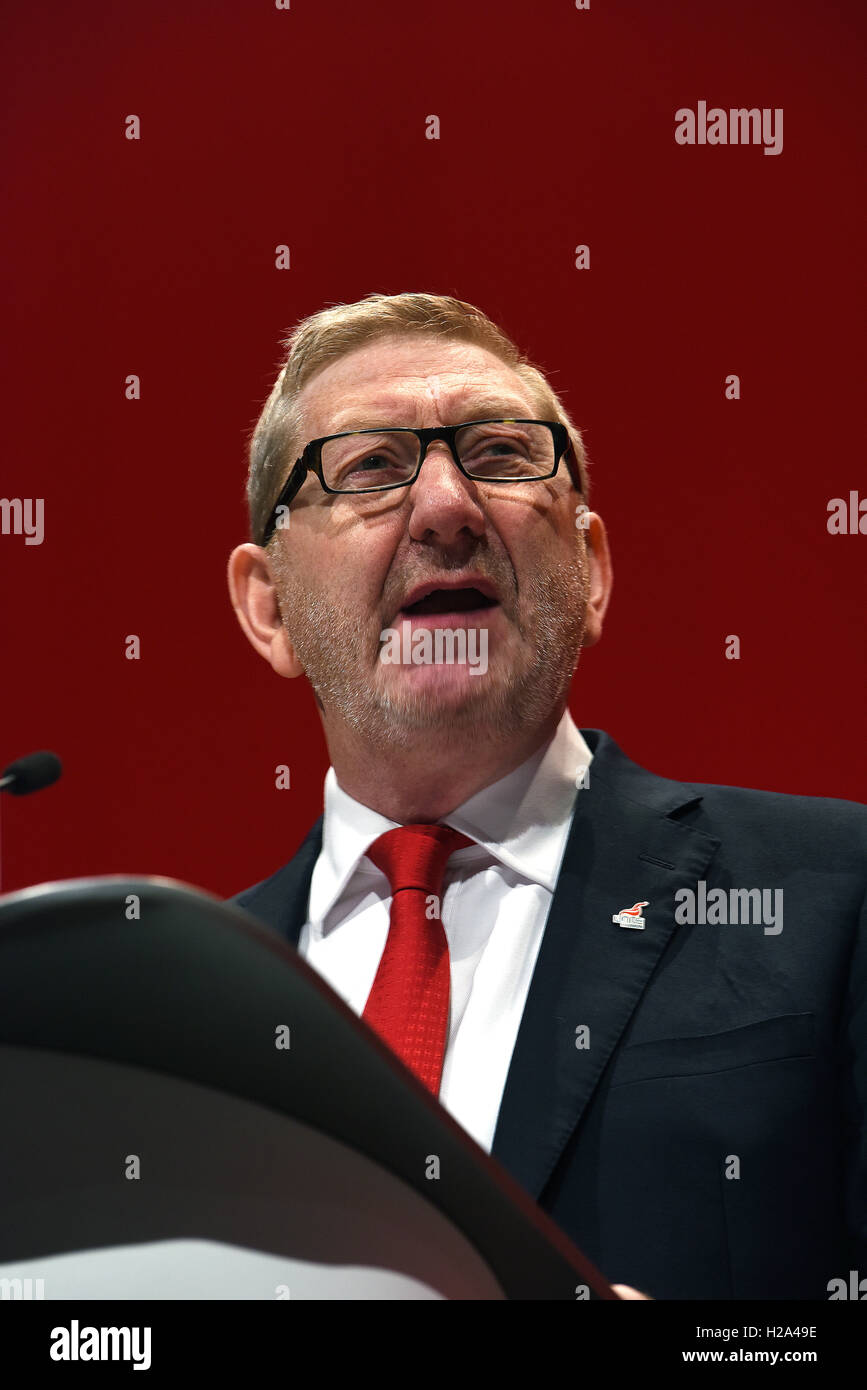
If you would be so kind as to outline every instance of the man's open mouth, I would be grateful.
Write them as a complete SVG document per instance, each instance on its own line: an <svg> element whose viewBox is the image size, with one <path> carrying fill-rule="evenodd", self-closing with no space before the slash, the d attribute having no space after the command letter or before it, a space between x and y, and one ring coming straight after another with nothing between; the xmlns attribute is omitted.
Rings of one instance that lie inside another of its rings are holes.
<svg viewBox="0 0 867 1390"><path fill-rule="evenodd" d="M401 609L401 616L407 617L442 614L467 613L491 609L499 606L497 600L482 593L479 589L472 587L465 588L435 589L417 601Z"/></svg>

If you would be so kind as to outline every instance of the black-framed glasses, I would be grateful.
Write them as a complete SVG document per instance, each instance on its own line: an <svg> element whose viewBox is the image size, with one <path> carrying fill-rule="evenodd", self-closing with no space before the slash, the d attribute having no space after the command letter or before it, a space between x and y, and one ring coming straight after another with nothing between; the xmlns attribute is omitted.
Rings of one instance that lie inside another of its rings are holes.
<svg viewBox="0 0 867 1390"><path fill-rule="evenodd" d="M571 478L579 493L582 487L568 431L562 422L521 419L475 420L447 427L417 428L379 428L344 432L311 440L297 459L273 507L261 542L265 546L309 473L315 473L324 492L334 494L363 494L407 487L417 479L430 444L437 439L445 441L460 472L473 481L502 484L553 478L565 454Z"/></svg>

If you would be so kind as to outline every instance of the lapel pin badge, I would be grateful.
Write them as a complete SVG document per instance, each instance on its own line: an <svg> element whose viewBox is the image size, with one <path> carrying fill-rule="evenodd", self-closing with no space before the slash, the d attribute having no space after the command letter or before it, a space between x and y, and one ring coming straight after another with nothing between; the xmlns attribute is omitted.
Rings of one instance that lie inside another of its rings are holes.
<svg viewBox="0 0 867 1390"><path fill-rule="evenodd" d="M649 902L643 901L635 904L631 907L620 911L612 917L612 922L626 928L639 929L644 929L646 923L645 919L641 914L641 909L650 906Z"/></svg>

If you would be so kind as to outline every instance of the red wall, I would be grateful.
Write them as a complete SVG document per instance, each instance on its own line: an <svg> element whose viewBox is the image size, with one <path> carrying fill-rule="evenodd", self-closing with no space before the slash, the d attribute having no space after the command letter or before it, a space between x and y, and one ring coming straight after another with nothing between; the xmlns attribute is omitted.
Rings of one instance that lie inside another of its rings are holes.
<svg viewBox="0 0 867 1390"><path fill-rule="evenodd" d="M863 795L864 571L867 537L827 533L827 501L867 486L863 466L863 380L858 223L862 208L864 6L768 0L715 5L687 0L594 0L584 13L567 0L499 3L293 0L288 12L260 3L19 3L7 8L4 149L11 192L3 270L12 327L6 346L1 496L45 498L43 545L1 535L3 692L0 764L34 748L55 748L66 768L55 788L2 805L3 888L97 872L164 873L229 895L287 860L320 808L326 754L309 689L278 679L245 643L227 601L225 557L244 535L244 439L274 378L281 334L304 314L378 290L448 292L481 305L545 368L583 428L594 465L595 505L609 524L617 576L605 639L580 665L571 707L580 725L606 728L635 761L674 777L859 799ZM784 108L784 150L676 145L674 112L698 104ZM290 763L292 790L274 790L273 767ZM141 375L142 400L124 400L126 374ZM724 399L726 374L741 376L742 400ZM574 269L576 244L591 245L591 270ZM274 269L276 244L291 246L291 270ZM124 139L124 118L140 115L142 140ZM142 660L125 660L124 638L141 637ZM724 659L728 633L741 636L741 660ZM424 139L428 114L440 116L441 140Z"/></svg>

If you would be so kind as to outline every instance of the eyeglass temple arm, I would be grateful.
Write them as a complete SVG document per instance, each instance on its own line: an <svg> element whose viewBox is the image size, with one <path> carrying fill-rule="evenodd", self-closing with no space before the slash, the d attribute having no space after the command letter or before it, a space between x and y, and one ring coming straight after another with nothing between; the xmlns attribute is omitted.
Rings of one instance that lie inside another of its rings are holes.
<svg viewBox="0 0 867 1390"><path fill-rule="evenodd" d="M303 454L296 461L276 500L263 535L263 544L266 544L277 527L276 514L279 508L289 504L298 491L310 467Z"/></svg>
<svg viewBox="0 0 867 1390"><path fill-rule="evenodd" d="M571 437L567 435L567 441L566 448L562 457L565 461L571 479L576 490L583 495L583 487L574 447Z"/></svg>

